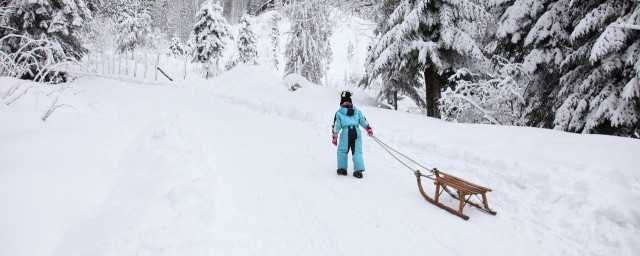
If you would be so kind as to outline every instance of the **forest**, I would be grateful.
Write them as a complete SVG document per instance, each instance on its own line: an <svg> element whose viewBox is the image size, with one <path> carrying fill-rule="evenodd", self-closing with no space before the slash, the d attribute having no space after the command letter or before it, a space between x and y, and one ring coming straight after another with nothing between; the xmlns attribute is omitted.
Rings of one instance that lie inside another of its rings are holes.
<svg viewBox="0 0 640 256"><path fill-rule="evenodd" d="M251 40L230 37L228 26L248 20L265 11L275 10L291 23L290 31L275 31L274 51L284 50L285 62L282 76L297 74L316 84L321 84L332 58L329 37L336 22L331 15L360 17L375 24L374 35L369 42L364 74L358 78L357 86L377 91L380 100L385 101L396 109L399 101L410 100L420 110L419 114L455 122L538 127L578 133L604 134L640 138L640 30L640 2L632 0L372 0L338 1L334 0L282 1L244 0L239 1L187 0L46 0L32 1L2 0L0 4L0 75L53 83L64 82L72 78L59 69L61 63L78 62L89 52L114 51L133 54L138 49L155 49L172 54L188 55L191 62L200 63L209 77L209 70L234 67L234 62L252 62L251 57L242 56L231 63L218 63L229 39L251 45ZM280 34L291 35L281 50L277 41Z"/></svg>

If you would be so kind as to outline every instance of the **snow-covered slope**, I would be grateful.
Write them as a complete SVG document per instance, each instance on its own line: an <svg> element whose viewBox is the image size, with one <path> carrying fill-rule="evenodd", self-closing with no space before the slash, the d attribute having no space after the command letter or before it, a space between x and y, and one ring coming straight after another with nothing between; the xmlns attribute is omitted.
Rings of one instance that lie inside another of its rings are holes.
<svg viewBox="0 0 640 256"><path fill-rule="evenodd" d="M241 66L214 79L181 84L148 83L90 77L80 78L65 89L4 78L0 78L0 213L0 255L451 255L635 255L640 249L640 210L635 202L640 202L640 141L616 137L571 134L542 129L459 124L374 107L357 97L356 103L366 115L380 139L426 164L493 188L488 200L499 215L491 216L470 208L465 211L472 218L466 222L428 203L419 195L413 174L397 163L369 138L363 139L367 171L363 180L335 175L335 149L330 141L331 122L339 100L339 90L322 87L306 87L294 92L287 91L279 77L259 67ZM45 123L39 120L57 97L59 106ZM5 97L6 93L18 83L20 88ZM26 95L5 106L28 88ZM447 197L445 203L456 204Z"/></svg>

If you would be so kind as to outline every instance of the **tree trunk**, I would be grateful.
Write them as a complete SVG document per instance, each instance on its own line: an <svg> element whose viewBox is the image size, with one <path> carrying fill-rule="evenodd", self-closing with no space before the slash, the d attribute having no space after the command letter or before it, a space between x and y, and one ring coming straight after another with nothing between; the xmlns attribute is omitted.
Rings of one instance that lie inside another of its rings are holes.
<svg viewBox="0 0 640 256"><path fill-rule="evenodd" d="M443 79L438 73L435 67L429 67L426 68L424 72L425 82L426 96L425 100L427 113L427 116L432 117L440 118L440 115L438 107L438 101L440 97L441 89L444 83Z"/></svg>
<svg viewBox="0 0 640 256"><path fill-rule="evenodd" d="M394 108L397 112L398 108L398 91L394 91L394 98L393 100Z"/></svg>

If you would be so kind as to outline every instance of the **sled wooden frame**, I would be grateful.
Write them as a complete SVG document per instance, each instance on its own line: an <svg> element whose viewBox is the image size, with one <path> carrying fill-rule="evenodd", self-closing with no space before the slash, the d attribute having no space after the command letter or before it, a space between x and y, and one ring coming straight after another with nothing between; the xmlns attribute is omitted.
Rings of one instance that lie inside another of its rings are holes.
<svg viewBox="0 0 640 256"><path fill-rule="evenodd" d="M420 192L427 201L465 220L469 220L468 216L463 214L464 207L468 204L492 215L496 215L497 213L489 208L486 193L492 191L491 189L469 182L454 176L440 171L434 168L431 175L424 175L419 171L415 171L418 185ZM447 192L451 196L459 201L458 211L439 202L440 196L443 192ZM433 180L436 187L434 198L430 197L424 190L422 184L422 177L423 177ZM474 196L481 201L482 205L471 201ZM480 195L482 199L481 199L477 196ZM455 192L451 191L452 188Z"/></svg>

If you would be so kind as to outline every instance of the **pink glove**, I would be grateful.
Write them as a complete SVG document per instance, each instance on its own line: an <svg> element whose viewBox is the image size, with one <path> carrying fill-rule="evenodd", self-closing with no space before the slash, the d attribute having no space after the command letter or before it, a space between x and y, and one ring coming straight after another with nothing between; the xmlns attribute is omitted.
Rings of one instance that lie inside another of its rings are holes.
<svg viewBox="0 0 640 256"><path fill-rule="evenodd" d="M333 134L332 136L333 140L332 138L332 144L335 146L337 146L337 142L338 136L337 134Z"/></svg>
<svg viewBox="0 0 640 256"><path fill-rule="evenodd" d="M373 132L371 127L369 126L367 126L366 130L369 136L373 136Z"/></svg>

